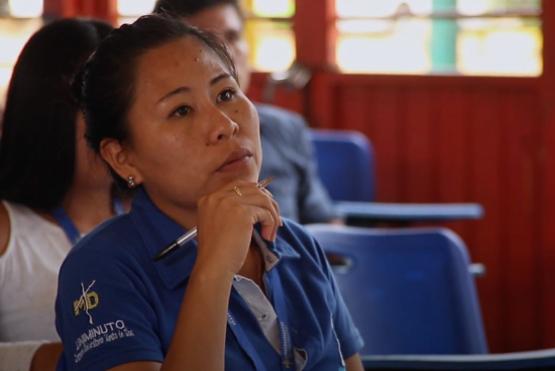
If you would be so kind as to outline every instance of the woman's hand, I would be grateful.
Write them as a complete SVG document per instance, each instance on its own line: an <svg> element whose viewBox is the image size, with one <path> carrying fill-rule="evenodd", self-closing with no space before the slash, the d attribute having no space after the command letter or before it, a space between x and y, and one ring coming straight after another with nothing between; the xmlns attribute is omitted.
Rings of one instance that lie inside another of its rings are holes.
<svg viewBox="0 0 555 371"><path fill-rule="evenodd" d="M260 223L262 237L267 240L275 240L278 228L282 223L277 203L272 197L269 191L255 183L244 181L235 181L224 186L215 192L200 199L198 203L198 240L199 244L197 260L197 266L205 268L209 267L210 271L225 273L233 275L239 271L245 260L250 244L254 224Z"/></svg>
<svg viewBox="0 0 555 371"><path fill-rule="evenodd" d="M281 221L278 206L268 191L251 182L237 181L226 185L216 191L199 199L197 217L198 239L197 259L189 280L176 326L172 342L161 370L185 369L192 370L220 370L224 368L225 343L227 320L227 313L233 276L240 270L244 263L251 244L251 238L254 224L261 223L263 239L274 240Z"/></svg>

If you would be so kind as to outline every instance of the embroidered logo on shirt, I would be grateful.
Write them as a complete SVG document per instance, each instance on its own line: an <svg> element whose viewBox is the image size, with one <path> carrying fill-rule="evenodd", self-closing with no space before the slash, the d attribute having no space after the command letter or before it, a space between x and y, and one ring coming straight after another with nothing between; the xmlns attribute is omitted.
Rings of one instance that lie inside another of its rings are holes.
<svg viewBox="0 0 555 371"><path fill-rule="evenodd" d="M99 296L95 291L91 291L92 286L97 282L94 280L85 288L83 282L81 282L81 295L78 300L74 301L73 304L74 315L77 316L83 311L86 313L89 319L89 324L93 325L93 320L92 316L89 311L97 307L99 303Z"/></svg>
<svg viewBox="0 0 555 371"><path fill-rule="evenodd" d="M79 363L83 358L86 353L102 346L106 344L115 342L125 338L134 337L135 335L134 331L126 326L126 323L122 320L116 320L103 323L87 329L76 338L74 345L74 363Z"/></svg>

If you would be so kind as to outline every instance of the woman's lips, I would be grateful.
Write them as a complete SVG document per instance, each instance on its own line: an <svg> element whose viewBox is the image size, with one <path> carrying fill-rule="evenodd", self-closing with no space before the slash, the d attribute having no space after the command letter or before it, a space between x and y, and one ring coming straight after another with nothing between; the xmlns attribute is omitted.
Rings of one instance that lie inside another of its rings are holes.
<svg viewBox="0 0 555 371"><path fill-rule="evenodd" d="M224 162L216 171L222 172L223 171L231 171L241 167L247 164L252 157L252 152L244 148L242 148L232 152L226 159Z"/></svg>

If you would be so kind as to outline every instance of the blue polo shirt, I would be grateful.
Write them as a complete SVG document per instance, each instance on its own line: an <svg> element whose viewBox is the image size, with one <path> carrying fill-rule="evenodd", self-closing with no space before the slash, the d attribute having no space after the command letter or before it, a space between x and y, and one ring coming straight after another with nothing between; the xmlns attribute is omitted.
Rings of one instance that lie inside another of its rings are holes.
<svg viewBox="0 0 555 371"><path fill-rule="evenodd" d="M64 345L64 351L58 370L102 370L133 361L163 361L170 344L179 310L196 257L196 245L192 242L158 262L153 262L153 256L183 233L184 229L160 211L143 191L139 191L135 198L131 212L108 221L80 241L69 254L61 268L56 306L56 327ZM294 351L278 352L267 339L249 306L236 290L232 287L228 315L228 329L226 333L225 370L283 370L289 363L287 353L304 355L304 370L331 371L343 370L342 358L348 358L362 348L362 340L351 319L336 285L324 254L316 241L294 222L285 220L275 243L267 243L267 252L275 255L280 261L263 275L268 296L278 316L282 348Z"/></svg>

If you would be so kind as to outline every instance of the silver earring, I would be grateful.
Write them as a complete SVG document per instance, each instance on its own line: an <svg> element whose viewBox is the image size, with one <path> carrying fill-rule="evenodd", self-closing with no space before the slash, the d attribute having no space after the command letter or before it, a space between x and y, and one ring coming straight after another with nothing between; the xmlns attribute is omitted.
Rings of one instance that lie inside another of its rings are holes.
<svg viewBox="0 0 555 371"><path fill-rule="evenodd" d="M129 175L127 178L127 182L128 188L132 189L136 187L136 184L133 176Z"/></svg>

